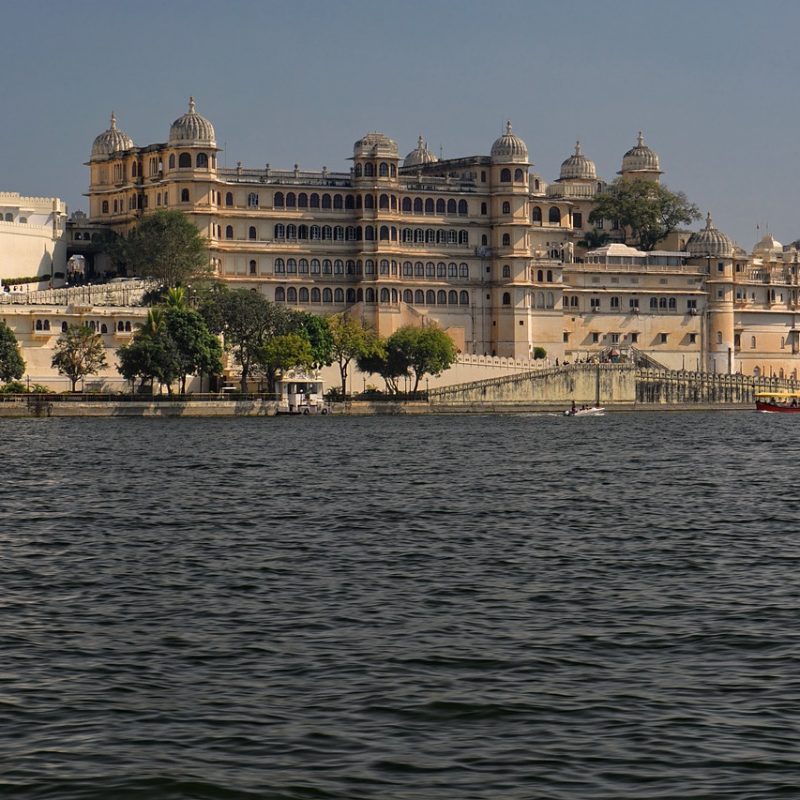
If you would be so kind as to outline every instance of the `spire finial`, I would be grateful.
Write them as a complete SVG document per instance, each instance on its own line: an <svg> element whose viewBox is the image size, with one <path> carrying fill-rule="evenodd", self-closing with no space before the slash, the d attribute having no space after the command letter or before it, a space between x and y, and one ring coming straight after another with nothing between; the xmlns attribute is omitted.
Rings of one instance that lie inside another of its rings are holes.
<svg viewBox="0 0 800 800"><path fill-rule="evenodd" d="M425 141L421 133L418 138L418 149L421 150L425 149Z"/></svg>
<svg viewBox="0 0 800 800"><path fill-rule="evenodd" d="M112 110L111 117L110 126L111 130L116 130L117 122L116 117L114 112Z"/></svg>
<svg viewBox="0 0 800 800"><path fill-rule="evenodd" d="M713 223L710 211L709 210L707 214L706 225L706 230L710 230L713 229Z"/></svg>
<svg viewBox="0 0 800 800"><path fill-rule="evenodd" d="M510 120L507 120L506 127L506 134L511 134L512 132L512 124Z"/></svg>
<svg viewBox="0 0 800 800"><path fill-rule="evenodd" d="M580 157L581 153L581 147L580 142L581 141L577 140L575 146L575 155Z"/></svg>
<svg viewBox="0 0 800 800"><path fill-rule="evenodd" d="M189 101L189 113L195 113L196 109L196 106L195 101L193 96L190 96Z"/></svg>
<svg viewBox="0 0 800 800"><path fill-rule="evenodd" d="M640 147L644 146L644 139L642 131L638 132L637 142L637 146Z"/></svg>

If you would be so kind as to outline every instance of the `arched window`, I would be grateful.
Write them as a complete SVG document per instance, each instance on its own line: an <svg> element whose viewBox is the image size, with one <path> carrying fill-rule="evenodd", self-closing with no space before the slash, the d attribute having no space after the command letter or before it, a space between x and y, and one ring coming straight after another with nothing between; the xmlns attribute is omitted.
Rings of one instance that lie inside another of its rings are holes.
<svg viewBox="0 0 800 800"><path fill-rule="evenodd" d="M411 261L404 261L402 267L402 274L407 277L413 275L413 269Z"/></svg>
<svg viewBox="0 0 800 800"><path fill-rule="evenodd" d="M371 162L367 162L364 166L364 177L374 177L374 166Z"/></svg>
<svg viewBox="0 0 800 800"><path fill-rule="evenodd" d="M506 233L502 235L502 245L506 247L510 246L511 244L511 239L510 234Z"/></svg>
<svg viewBox="0 0 800 800"><path fill-rule="evenodd" d="M516 168L514 175L514 182L524 182L524 171L520 168Z"/></svg>
<svg viewBox="0 0 800 800"><path fill-rule="evenodd" d="M503 278L510 278L511 276L511 270L509 265L504 265L502 269L502 274Z"/></svg>
<svg viewBox="0 0 800 800"><path fill-rule="evenodd" d="M469 278L469 268L467 264L462 262L459 266L459 274L461 278Z"/></svg>
<svg viewBox="0 0 800 800"><path fill-rule="evenodd" d="M198 153L196 157L196 167L204 169L208 168L208 157L206 153Z"/></svg>
<svg viewBox="0 0 800 800"><path fill-rule="evenodd" d="M257 193L250 192L247 197L247 206L251 208L257 208L259 204L259 198Z"/></svg>
<svg viewBox="0 0 800 800"><path fill-rule="evenodd" d="M234 205L233 196L232 192L227 192L225 196L225 205L229 207ZM275 196L275 205L282 207L283 205L283 197L282 193L278 192Z"/></svg>
<svg viewBox="0 0 800 800"><path fill-rule="evenodd" d="M101 209L101 213L105 214L109 213L109 205L108 201L103 201L102 204Z"/></svg>
<svg viewBox="0 0 800 800"><path fill-rule="evenodd" d="M168 168L171 170L175 168L175 157L174 153L170 155L168 161Z"/></svg>
<svg viewBox="0 0 800 800"><path fill-rule="evenodd" d="M315 208L320 208L320 196L316 193L312 193L309 199L309 203L310 207Z"/></svg>
<svg viewBox="0 0 800 800"><path fill-rule="evenodd" d="M388 177L389 170L387 162L381 162L379 166L379 172L378 170L379 177Z"/></svg>
<svg viewBox="0 0 800 800"><path fill-rule="evenodd" d="M465 290L460 291L460 305L469 305L469 293Z"/></svg>
<svg viewBox="0 0 800 800"><path fill-rule="evenodd" d="M340 288L336 288L334 294L334 301L337 303L344 303L344 291Z"/></svg>
<svg viewBox="0 0 800 800"><path fill-rule="evenodd" d="M450 262L448 265L448 278L458 278L458 268L456 262Z"/></svg>
<svg viewBox="0 0 800 800"><path fill-rule="evenodd" d="M502 304L505 306L511 305L511 296L509 292L505 292L502 296Z"/></svg>
<svg viewBox="0 0 800 800"><path fill-rule="evenodd" d="M284 302L286 298L285 293L285 289L282 287L277 287L275 290L275 302Z"/></svg>
<svg viewBox="0 0 800 800"><path fill-rule="evenodd" d="M723 339L722 336L722 332L718 331L716 336L717 342L717 344L722 344Z"/></svg>
<svg viewBox="0 0 800 800"><path fill-rule="evenodd" d="M380 209L389 209L389 196L386 194L381 194L379 200L379 205Z"/></svg>
<svg viewBox="0 0 800 800"><path fill-rule="evenodd" d="M552 282L553 280L553 274L552 270L547 270L546 278L548 282Z"/></svg>
<svg viewBox="0 0 800 800"><path fill-rule="evenodd" d="M509 168L505 168L501 170L500 182L511 182L511 172Z"/></svg>
<svg viewBox="0 0 800 800"><path fill-rule="evenodd" d="M340 275L344 273L344 262L340 259L336 259L334 262L334 274Z"/></svg>
<svg viewBox="0 0 800 800"><path fill-rule="evenodd" d="M370 303L375 303L375 290L371 287L367 287L365 294L365 302Z"/></svg>
<svg viewBox="0 0 800 800"><path fill-rule="evenodd" d="M438 305L447 305L447 294L446 290L440 289L442 290L438 290L436 299Z"/></svg>
<svg viewBox="0 0 800 800"><path fill-rule="evenodd" d="M331 288L324 288L323 290L322 297L323 303L331 303L333 300L333 294Z"/></svg>
<svg viewBox="0 0 800 800"><path fill-rule="evenodd" d="M298 230L297 239L309 239L309 230L308 225L302 224L298 226Z"/></svg>
<svg viewBox="0 0 800 800"><path fill-rule="evenodd" d="M186 152L179 154L178 164L179 168L191 168L191 154Z"/></svg>
<svg viewBox="0 0 800 800"><path fill-rule="evenodd" d="M310 297L311 303L319 304L321 300L321 296L320 289L314 286L311 290Z"/></svg>
<svg viewBox="0 0 800 800"><path fill-rule="evenodd" d="M274 232L274 239L284 239L286 233L284 224L279 223L275 225Z"/></svg>
<svg viewBox="0 0 800 800"><path fill-rule="evenodd" d="M343 196L339 194L335 194L333 198L333 206L334 210L341 210L343 207Z"/></svg>
<svg viewBox="0 0 800 800"><path fill-rule="evenodd" d="M374 227L370 225L366 225L364 231L364 239L368 241L374 241Z"/></svg>
<svg viewBox="0 0 800 800"><path fill-rule="evenodd" d="M306 193L302 192L298 196L298 207L303 208L308 208L308 197Z"/></svg>
<svg viewBox="0 0 800 800"><path fill-rule="evenodd" d="M356 302L356 293L354 289L350 288L346 292L346 301L349 305Z"/></svg>
<svg viewBox="0 0 800 800"><path fill-rule="evenodd" d="M226 239L234 239L233 228L231 225L227 225L225 231L225 235Z"/></svg>
<svg viewBox="0 0 800 800"><path fill-rule="evenodd" d="M667 302L666 298L662 297L663 298L659 298L659 308L662 309L666 309L667 307Z"/></svg>
<svg viewBox="0 0 800 800"><path fill-rule="evenodd" d="M413 301L413 295L411 289L405 289L402 294L403 302L411 304Z"/></svg>
<svg viewBox="0 0 800 800"><path fill-rule="evenodd" d="M323 194L321 200L321 207L324 209L331 209L331 196L328 194Z"/></svg>
<svg viewBox="0 0 800 800"><path fill-rule="evenodd" d="M364 264L364 274L372 275L375 271L374 262L372 259L367 259Z"/></svg>
<svg viewBox="0 0 800 800"><path fill-rule="evenodd" d="M299 303L309 303L309 290L305 287L301 287L299 291Z"/></svg>
<svg viewBox="0 0 800 800"><path fill-rule="evenodd" d="M561 224L561 216L560 211L557 207L553 206L549 210L548 215L548 219L549 223L554 224Z"/></svg>
<svg viewBox="0 0 800 800"><path fill-rule="evenodd" d="M293 224L286 225L286 239L297 239L297 226Z"/></svg>
<svg viewBox="0 0 800 800"><path fill-rule="evenodd" d="M299 267L299 274L308 274L309 270L309 263L307 259L301 258L298 263Z"/></svg>
<svg viewBox="0 0 800 800"><path fill-rule="evenodd" d="M401 206L403 212L411 213L412 209L412 200L408 197L403 197Z"/></svg>
<svg viewBox="0 0 800 800"><path fill-rule="evenodd" d="M287 273L291 273L293 274L297 272L297 264L296 259L292 258L287 258Z"/></svg>
<svg viewBox="0 0 800 800"><path fill-rule="evenodd" d="M505 214L509 214L511 213L510 202L506 201L502 203L502 213Z"/></svg>
<svg viewBox="0 0 800 800"><path fill-rule="evenodd" d="M250 226L248 230L248 237L251 241L256 239L256 229L254 226Z"/></svg>
<svg viewBox="0 0 800 800"><path fill-rule="evenodd" d="M389 275L389 261L386 259L381 260L379 270L381 275Z"/></svg>
<svg viewBox="0 0 800 800"><path fill-rule="evenodd" d="M369 194L364 196L363 201L363 205L364 209L374 209L374 197Z"/></svg>
<svg viewBox="0 0 800 800"><path fill-rule="evenodd" d="M311 225L309 231L310 229L310 240L320 240L321 236L321 230L320 226L316 225Z"/></svg>
<svg viewBox="0 0 800 800"><path fill-rule="evenodd" d="M388 289L385 287L380 290L380 303L388 303L390 299L390 294Z"/></svg>
<svg viewBox="0 0 800 800"><path fill-rule="evenodd" d="M255 260L250 260L249 263L249 273L254 276L257 272L257 264Z"/></svg>
<svg viewBox="0 0 800 800"><path fill-rule="evenodd" d="M107 334L108 332L107 324L105 323L101 323L100 328L100 333L103 334ZM49 330L49 321L45 321L45 330Z"/></svg>
<svg viewBox="0 0 800 800"><path fill-rule="evenodd" d="M458 305L458 295L455 289L448 292L448 303L451 305Z"/></svg>
<svg viewBox="0 0 800 800"><path fill-rule="evenodd" d="M542 211L540 207L534 205L532 212L532 222L536 224L542 224Z"/></svg>
<svg viewBox="0 0 800 800"><path fill-rule="evenodd" d="M414 292L414 300L415 304L420 305L424 305L424 292L419 289Z"/></svg>
<svg viewBox="0 0 800 800"><path fill-rule="evenodd" d="M658 302L657 298L653 297L651 298L650 299L649 306L651 310L657 310L658 308Z"/></svg>
<svg viewBox="0 0 800 800"><path fill-rule="evenodd" d="M281 274L285 273L285 261L281 258L276 258L275 263L275 274Z"/></svg>
<svg viewBox="0 0 800 800"><path fill-rule="evenodd" d="M424 266L423 262L415 262L415 276L420 277L424 277Z"/></svg>
<svg viewBox="0 0 800 800"><path fill-rule="evenodd" d="M458 204L458 215L464 216L468 214L468 206L467 201L462 199Z"/></svg>
<svg viewBox="0 0 800 800"><path fill-rule="evenodd" d="M355 207L354 197L351 195L347 195L345 198L345 210L353 210Z"/></svg>
<svg viewBox="0 0 800 800"><path fill-rule="evenodd" d="M414 206L413 210L415 214L419 214L423 213L423 202L421 198L414 198Z"/></svg>
<svg viewBox="0 0 800 800"><path fill-rule="evenodd" d="M547 292L546 299L547 297L546 304L546 308L550 309L554 308L555 303L554 302L554 296L553 292Z"/></svg>
<svg viewBox="0 0 800 800"><path fill-rule="evenodd" d="M292 192L288 192L286 195L286 208L292 208L296 207L296 195Z"/></svg>
<svg viewBox="0 0 800 800"><path fill-rule="evenodd" d="M390 166L390 176L392 177L396 177L397 172L396 167L393 163Z"/></svg>
<svg viewBox="0 0 800 800"><path fill-rule="evenodd" d="M297 303L297 290L293 287L288 287L286 297L288 303Z"/></svg>
<svg viewBox="0 0 800 800"><path fill-rule="evenodd" d="M460 245L469 245L469 233L465 230L460 230L458 236L458 240Z"/></svg>
<svg viewBox="0 0 800 800"><path fill-rule="evenodd" d="M426 291L426 305L436 305L436 294L434 290L430 289Z"/></svg>
<svg viewBox="0 0 800 800"><path fill-rule="evenodd" d="M425 214L434 214L434 202L432 198L427 198L425 201Z"/></svg>
<svg viewBox="0 0 800 800"><path fill-rule="evenodd" d="M381 241L389 241L389 227L384 225L380 227L380 233L379 237Z"/></svg>
<svg viewBox="0 0 800 800"><path fill-rule="evenodd" d="M436 201L436 214L445 214L446 210L446 204L444 199L441 198Z"/></svg>
<svg viewBox="0 0 800 800"><path fill-rule="evenodd" d="M672 297L670 297L668 302L668 306L670 310L676 310L677 307L676 298Z"/></svg>
<svg viewBox="0 0 800 800"><path fill-rule="evenodd" d="M445 262L439 262L436 266L436 274L438 278L445 278L447 273L447 268Z"/></svg>
<svg viewBox="0 0 800 800"><path fill-rule="evenodd" d="M315 259L311 259L310 268L311 274L320 274L320 263L319 259L313 258Z"/></svg>
<svg viewBox="0 0 800 800"><path fill-rule="evenodd" d="M323 274L331 274L332 270L332 261L329 259L324 259L322 265Z"/></svg>
<svg viewBox="0 0 800 800"><path fill-rule="evenodd" d="M363 172L362 166L360 163L356 163L354 173L355 177L359 178L361 177Z"/></svg>
<svg viewBox="0 0 800 800"><path fill-rule="evenodd" d="M426 264L425 271L426 277L431 278L435 277L435 266L433 262L427 262Z"/></svg>

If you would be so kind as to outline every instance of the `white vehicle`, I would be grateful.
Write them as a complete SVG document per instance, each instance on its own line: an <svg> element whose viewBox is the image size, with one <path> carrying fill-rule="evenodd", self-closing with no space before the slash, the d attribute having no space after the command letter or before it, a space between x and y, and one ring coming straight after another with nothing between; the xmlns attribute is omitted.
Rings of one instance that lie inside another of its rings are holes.
<svg viewBox="0 0 800 800"><path fill-rule="evenodd" d="M329 414L329 409L325 402L323 394L324 383L320 379L303 375L291 375L276 381L276 391L278 395L278 414Z"/></svg>

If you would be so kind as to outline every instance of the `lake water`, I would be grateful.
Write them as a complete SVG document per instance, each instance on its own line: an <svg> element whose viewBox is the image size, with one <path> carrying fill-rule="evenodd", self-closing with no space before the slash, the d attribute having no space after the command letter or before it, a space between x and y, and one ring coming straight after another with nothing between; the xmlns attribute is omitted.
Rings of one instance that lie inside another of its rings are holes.
<svg viewBox="0 0 800 800"><path fill-rule="evenodd" d="M0 487L0 797L46 799L473 800L669 798L794 798L799 796L800 646L797 456L798 422L791 417L750 413L644 413L577 419L540 415L210 420L1 420L3 477Z"/></svg>

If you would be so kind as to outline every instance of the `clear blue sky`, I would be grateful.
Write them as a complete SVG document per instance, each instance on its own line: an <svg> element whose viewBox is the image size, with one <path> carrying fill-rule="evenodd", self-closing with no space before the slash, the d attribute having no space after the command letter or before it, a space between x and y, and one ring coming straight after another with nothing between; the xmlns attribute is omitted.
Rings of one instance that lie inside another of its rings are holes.
<svg viewBox="0 0 800 800"><path fill-rule="evenodd" d="M666 184L712 212L716 225L750 250L759 224L785 243L800 237L798 210L800 30L800 4L795 0L602 0L477 2L473 0L389 2L385 0L298 0L275 2L186 0L122 2L3 1L0 34L0 96L3 123L0 144L0 189L63 197L73 209L86 207L87 159L94 136L107 127L111 110L137 145L167 140L170 123L185 111L189 94L214 125L228 164L259 166L346 169L354 140L369 130L381 130L398 141L402 155L414 148L419 133L447 157L487 153L507 117L527 144L537 172L552 181L578 137L601 177L612 179L639 129L660 156Z"/></svg>

